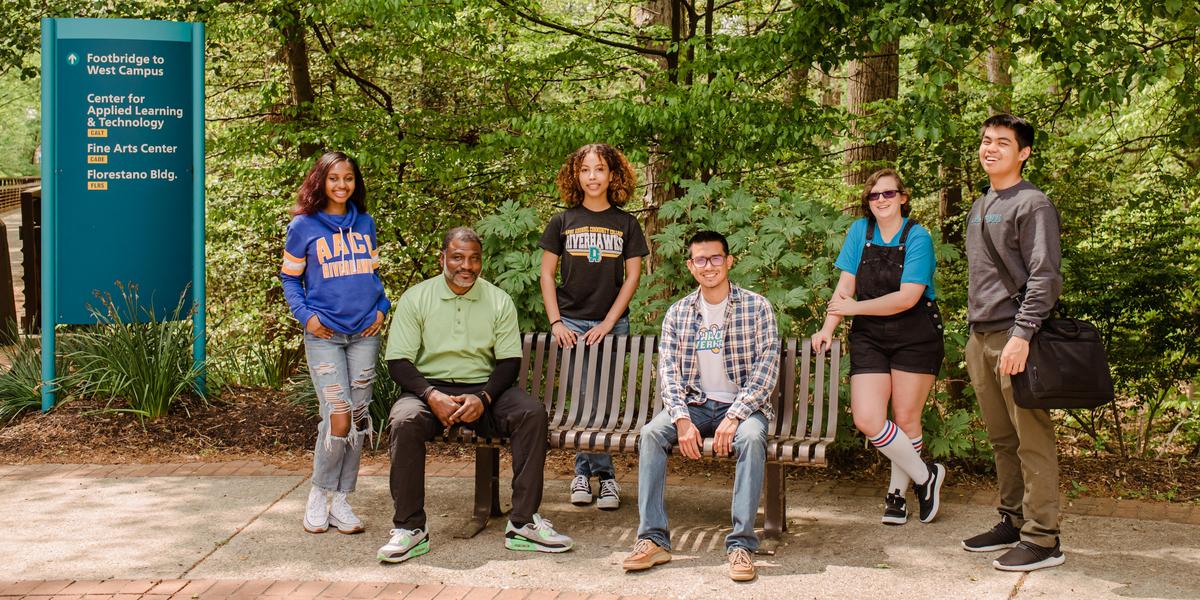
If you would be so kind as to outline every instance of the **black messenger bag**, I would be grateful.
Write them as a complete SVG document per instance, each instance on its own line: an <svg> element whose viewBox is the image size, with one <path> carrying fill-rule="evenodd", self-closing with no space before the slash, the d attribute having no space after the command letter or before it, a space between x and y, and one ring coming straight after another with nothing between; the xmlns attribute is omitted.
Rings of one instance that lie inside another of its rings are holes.
<svg viewBox="0 0 1200 600"><path fill-rule="evenodd" d="M1081 320L1066 318L1056 318L1051 314L1032 337L1025 370L1011 377L1014 400L1019 407L1027 409L1089 409L1098 407L1114 400L1114 389L1100 332L1091 324ZM981 232L986 248L1014 302L1020 305L1024 295L1024 286L1018 288L998 253L986 227L986 213L981 205Z"/></svg>

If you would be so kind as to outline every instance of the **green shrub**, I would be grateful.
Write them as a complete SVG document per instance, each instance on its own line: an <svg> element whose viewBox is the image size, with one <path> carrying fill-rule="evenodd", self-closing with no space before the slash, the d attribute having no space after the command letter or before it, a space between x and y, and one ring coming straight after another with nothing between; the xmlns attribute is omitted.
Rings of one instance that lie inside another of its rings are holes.
<svg viewBox="0 0 1200 600"><path fill-rule="evenodd" d="M474 227L483 240L485 258L483 277L495 284L511 296L517 309L520 330L524 332L549 330L540 288L540 272L542 252L538 245L538 241L545 225L533 208L521 206L517 201L509 200L501 204L494 213L483 218Z"/></svg>
<svg viewBox="0 0 1200 600"><path fill-rule="evenodd" d="M111 294L98 295L101 307L88 307L100 325L84 327L66 337L68 371L63 379L63 388L75 396L94 396L108 398L105 411L130 412L142 419L156 419L166 414L174 401L184 392L194 387L201 370L193 363L193 340L192 323L183 307L187 297L186 291L170 316L160 322L152 308L142 307L136 285L118 285L120 292L115 300ZM114 402L124 402L124 407L112 408Z"/></svg>
<svg viewBox="0 0 1200 600"><path fill-rule="evenodd" d="M40 342L28 337L21 337L15 345L6 348L1 351L11 367L0 375L0 425L6 424L28 410L35 410L41 407L41 361Z"/></svg>
<svg viewBox="0 0 1200 600"><path fill-rule="evenodd" d="M303 364L305 355L303 347L290 340L281 342L260 336L244 342L218 344L210 355L209 369L213 379L223 385L234 385L250 387L265 387L277 390L283 389L291 378Z"/></svg>
<svg viewBox="0 0 1200 600"><path fill-rule="evenodd" d="M652 238L658 263L644 278L632 303L631 324L635 332L656 333L667 308L681 296L695 289L696 283L686 267L687 253L686 240L700 230L714 230L727 236L731 253L736 259L729 276L734 283L764 295L775 308L781 335L801 337L810 335L820 327L824 317L824 304L832 294L839 273L833 265L843 235L854 218L826 204L793 192L784 192L768 197L760 197L725 180L715 178L706 183L685 181L686 195L663 204L658 216L668 224Z"/></svg>

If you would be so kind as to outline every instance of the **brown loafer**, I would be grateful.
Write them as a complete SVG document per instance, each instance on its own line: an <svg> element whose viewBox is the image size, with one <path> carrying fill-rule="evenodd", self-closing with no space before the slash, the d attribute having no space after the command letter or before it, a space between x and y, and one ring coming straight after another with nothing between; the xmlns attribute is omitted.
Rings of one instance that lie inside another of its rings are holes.
<svg viewBox="0 0 1200 600"><path fill-rule="evenodd" d="M756 567L754 566L750 552L744 548L736 547L728 554L730 578L734 581L750 581L756 578Z"/></svg>
<svg viewBox="0 0 1200 600"><path fill-rule="evenodd" d="M657 565L669 562L672 557L668 551L649 539L639 539L632 551L623 561L622 566L625 571L637 571L649 569Z"/></svg>

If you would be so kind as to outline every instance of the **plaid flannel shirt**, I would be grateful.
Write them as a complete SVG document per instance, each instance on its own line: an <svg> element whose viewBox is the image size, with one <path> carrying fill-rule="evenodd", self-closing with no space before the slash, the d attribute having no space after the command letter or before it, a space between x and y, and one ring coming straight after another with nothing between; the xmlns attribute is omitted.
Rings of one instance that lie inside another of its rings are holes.
<svg viewBox="0 0 1200 600"><path fill-rule="evenodd" d="M780 338L772 306L763 296L731 284L729 302L725 316L725 335L724 358L727 376L740 390L726 413L744 420L756 411L762 411L769 421L775 417L770 397L776 385L780 359ZM663 403L673 421L682 418L690 418L687 406L703 404L707 399L702 390L696 349L696 338L702 323L700 289L674 303L664 317L658 349L659 378Z"/></svg>

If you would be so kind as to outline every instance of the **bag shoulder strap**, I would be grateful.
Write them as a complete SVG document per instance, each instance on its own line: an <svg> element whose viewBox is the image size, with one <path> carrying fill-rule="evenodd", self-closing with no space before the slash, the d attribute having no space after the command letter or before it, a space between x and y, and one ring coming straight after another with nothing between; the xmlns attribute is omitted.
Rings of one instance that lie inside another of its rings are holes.
<svg viewBox="0 0 1200 600"><path fill-rule="evenodd" d="M1020 304L1024 294L1024 286L1018 288L1013 277L1002 260L986 227L987 219L987 206L981 199L980 214L980 226L981 236L988 252L999 273L1001 279L1013 300Z"/></svg>

